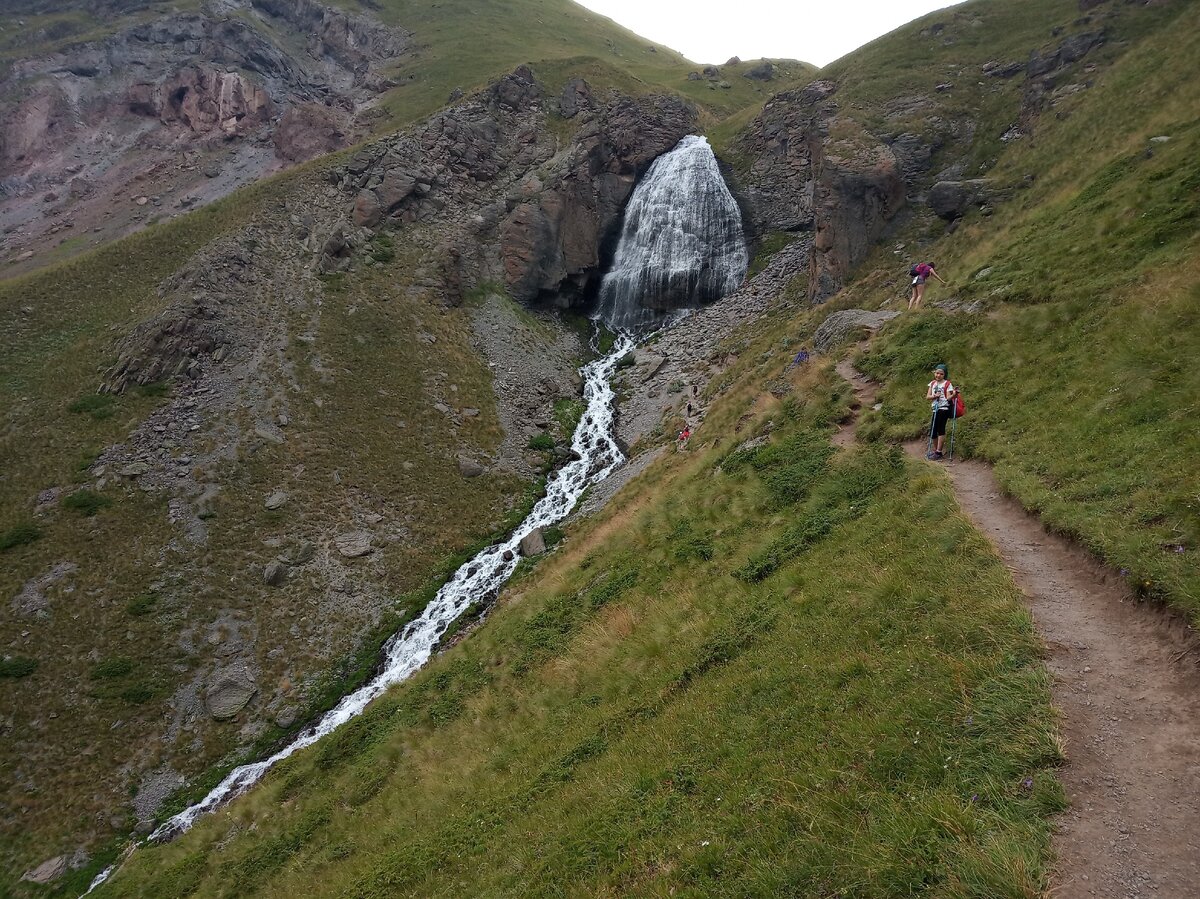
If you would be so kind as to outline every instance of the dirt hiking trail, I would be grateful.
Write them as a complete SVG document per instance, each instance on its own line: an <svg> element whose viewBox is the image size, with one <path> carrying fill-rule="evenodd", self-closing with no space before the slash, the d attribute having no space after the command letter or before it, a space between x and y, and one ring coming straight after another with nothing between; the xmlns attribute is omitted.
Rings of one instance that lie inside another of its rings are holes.
<svg viewBox="0 0 1200 899"><path fill-rule="evenodd" d="M963 513L989 538L1025 596L1045 648L1046 665L1053 678L1052 699L1060 715L1067 764L1059 773L1071 806L1058 818L1053 844L1056 860L1048 894L1055 899L1193 899L1200 896L1200 640L1181 617L1137 600L1120 576L1070 541L1047 531L1040 521L1001 491L988 464L970 460L938 463L948 475ZM854 388L858 408L874 404L878 387L845 359L835 369ZM843 425L835 442L844 446L854 441L858 414ZM922 439L905 444L910 455L923 460L928 441Z"/></svg>

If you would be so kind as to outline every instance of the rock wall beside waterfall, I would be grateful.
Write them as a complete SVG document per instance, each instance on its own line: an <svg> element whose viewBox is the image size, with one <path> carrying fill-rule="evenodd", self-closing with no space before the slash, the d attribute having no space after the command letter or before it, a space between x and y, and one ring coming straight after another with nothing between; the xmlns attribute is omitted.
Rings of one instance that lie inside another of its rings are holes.
<svg viewBox="0 0 1200 899"><path fill-rule="evenodd" d="M753 214L755 231L815 231L810 259L809 300L820 303L837 291L906 201L906 189L901 167L891 148L839 111L834 82L818 80L801 89L774 96L738 141L739 151L751 161L744 191Z"/></svg>
<svg viewBox="0 0 1200 899"><path fill-rule="evenodd" d="M500 227L500 251L503 262L505 283L515 297L527 301L553 296L561 303L575 303L582 299L599 273L603 246L611 238L638 179L655 158L666 152L695 126L696 110L678 98L662 96L632 98L620 96L598 103L582 80L569 84L564 107L580 123L571 145L556 157L548 173L523 183L518 194L508 199L508 210Z"/></svg>

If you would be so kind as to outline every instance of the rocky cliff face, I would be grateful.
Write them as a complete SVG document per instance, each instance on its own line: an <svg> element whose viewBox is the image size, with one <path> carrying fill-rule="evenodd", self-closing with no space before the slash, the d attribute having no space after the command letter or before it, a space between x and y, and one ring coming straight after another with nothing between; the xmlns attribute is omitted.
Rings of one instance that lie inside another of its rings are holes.
<svg viewBox="0 0 1200 899"><path fill-rule="evenodd" d="M800 90L775 96L741 138L741 149L753 160L745 190L758 231L814 231L809 274L809 299L818 303L835 293L907 200L901 166L891 148L839 113L834 82L818 80Z"/></svg>
<svg viewBox="0 0 1200 899"><path fill-rule="evenodd" d="M408 51L410 35L308 0L210 0L196 13L172 13L127 25L102 39L70 43L50 55L14 63L0 113L7 124L0 138L0 222L11 257L41 255L68 238L97 243L219 197L278 168L343 146L361 131L354 116L389 84L382 67Z"/></svg>
<svg viewBox="0 0 1200 899"><path fill-rule="evenodd" d="M579 302L600 272L604 245L615 232L622 209L642 171L695 126L695 110L677 98L657 96L634 98L615 94L603 100L593 97L585 82L571 81L558 101L548 100L529 68L521 67L480 94L437 115L419 130L368 147L333 175L351 197L353 225L366 228L428 221L441 213L454 223L443 251L443 274L449 302L455 302L463 289L490 279L503 281L513 296L524 301L552 299L561 306ZM564 148L546 126L549 114L566 118L577 125ZM346 255L331 247L321 263L329 270L349 264Z"/></svg>

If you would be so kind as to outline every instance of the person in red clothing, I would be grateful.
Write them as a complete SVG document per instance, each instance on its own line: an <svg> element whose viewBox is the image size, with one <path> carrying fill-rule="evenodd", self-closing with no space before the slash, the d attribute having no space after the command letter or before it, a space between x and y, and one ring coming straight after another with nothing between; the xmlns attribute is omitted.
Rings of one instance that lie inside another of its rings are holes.
<svg viewBox="0 0 1200 899"><path fill-rule="evenodd" d="M920 307L923 296L927 279L932 276L942 283L947 283L937 274L933 262L924 262L914 265L910 270L912 274L911 291L908 306L908 310L914 310Z"/></svg>

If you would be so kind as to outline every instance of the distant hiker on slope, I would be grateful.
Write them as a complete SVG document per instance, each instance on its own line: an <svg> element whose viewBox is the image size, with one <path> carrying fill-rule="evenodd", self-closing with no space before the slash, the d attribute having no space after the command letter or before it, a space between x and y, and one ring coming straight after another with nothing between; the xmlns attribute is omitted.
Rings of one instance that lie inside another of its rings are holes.
<svg viewBox="0 0 1200 899"><path fill-rule="evenodd" d="M943 449L947 423L950 419L954 399L958 391L948 379L948 367L944 364L938 364L933 371L933 379L928 385L926 399L931 401L932 413L930 432L930 449L927 453L927 459L940 460L943 456Z"/></svg>
<svg viewBox="0 0 1200 899"><path fill-rule="evenodd" d="M914 310L920 307L923 296L927 279L932 276L942 283L946 283L937 273L932 262L917 263L910 267L911 285L911 291L908 306L908 310Z"/></svg>

